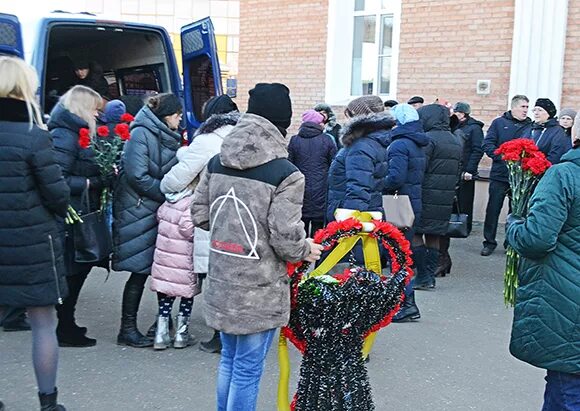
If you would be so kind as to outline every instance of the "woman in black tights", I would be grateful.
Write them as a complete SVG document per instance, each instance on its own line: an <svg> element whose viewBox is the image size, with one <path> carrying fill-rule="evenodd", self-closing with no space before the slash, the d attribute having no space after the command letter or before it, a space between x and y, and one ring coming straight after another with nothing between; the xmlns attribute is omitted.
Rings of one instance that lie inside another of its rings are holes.
<svg viewBox="0 0 580 411"><path fill-rule="evenodd" d="M26 308L32 329L32 357L42 411L64 411L64 407L57 405L56 379L58 360L58 344L56 334L57 317L54 306L63 302L67 295L62 244L59 240L57 216L65 217L69 200L69 188L63 177L54 155L51 136L45 129L35 98L38 82L36 72L22 60L11 57L0 57L0 179L0 259L2 266L0 273L0 318L7 307ZM2 375L9 375L9 371L3 363ZM5 408L0 402L0 411Z"/></svg>
<svg viewBox="0 0 580 411"><path fill-rule="evenodd" d="M121 326L117 340L118 344L142 348L153 346L153 340L141 334L137 328L137 314L146 281L151 272L157 234L157 210L166 199L159 187L163 177L177 162L176 153L180 145L181 138L177 131L182 115L182 108L179 98L172 94L161 94L150 98L147 104L140 110L131 126L131 138L125 145L119 182L115 192L113 206L113 240L114 244L113 261L113 269L117 271L129 271L131 274L125 286L123 294Z"/></svg>

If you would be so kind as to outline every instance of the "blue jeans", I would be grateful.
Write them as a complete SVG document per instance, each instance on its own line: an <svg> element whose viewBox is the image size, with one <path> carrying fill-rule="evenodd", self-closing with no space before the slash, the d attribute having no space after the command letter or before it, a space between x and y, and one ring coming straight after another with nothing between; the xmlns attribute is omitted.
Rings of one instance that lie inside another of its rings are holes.
<svg viewBox="0 0 580 411"><path fill-rule="evenodd" d="M258 333L246 335L236 335L221 333L222 350L218 374L217 395L217 411L255 411L260 380L263 372L265 360L275 334L276 328Z"/></svg>
<svg viewBox="0 0 580 411"><path fill-rule="evenodd" d="M575 411L580 410L580 374L573 374L548 370L545 379L547 383L544 395L544 402L542 411Z"/></svg>

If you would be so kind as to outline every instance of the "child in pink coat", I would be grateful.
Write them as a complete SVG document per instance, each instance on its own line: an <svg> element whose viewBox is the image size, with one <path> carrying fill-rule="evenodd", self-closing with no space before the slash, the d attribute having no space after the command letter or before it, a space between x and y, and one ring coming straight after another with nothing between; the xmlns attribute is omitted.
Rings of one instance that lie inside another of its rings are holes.
<svg viewBox="0 0 580 411"><path fill-rule="evenodd" d="M181 298L173 348L184 348L191 343L188 329L193 303L193 297L201 292L197 277L193 269L193 237L194 227L192 223L190 208L192 200L192 190L189 185L182 192L166 194L166 202L158 209L157 216L159 222L152 274L151 289L158 293L159 313L153 349L160 350L168 348L171 343L169 331L169 323L173 304L177 296Z"/></svg>

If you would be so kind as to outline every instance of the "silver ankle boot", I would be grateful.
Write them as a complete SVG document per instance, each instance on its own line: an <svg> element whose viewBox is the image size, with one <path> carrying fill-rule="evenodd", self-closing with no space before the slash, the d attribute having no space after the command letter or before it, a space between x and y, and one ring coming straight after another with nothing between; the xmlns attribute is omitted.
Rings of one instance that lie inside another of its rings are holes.
<svg viewBox="0 0 580 411"><path fill-rule="evenodd" d="M189 334L189 325L190 317L184 316L180 314L177 317L176 322L177 322L173 347L176 348L184 348L195 343L195 339Z"/></svg>
<svg viewBox="0 0 580 411"><path fill-rule="evenodd" d="M169 347L171 343L171 340L169 332L169 324L170 318L166 317L158 316L157 322L157 326L154 341L154 350L163 350Z"/></svg>

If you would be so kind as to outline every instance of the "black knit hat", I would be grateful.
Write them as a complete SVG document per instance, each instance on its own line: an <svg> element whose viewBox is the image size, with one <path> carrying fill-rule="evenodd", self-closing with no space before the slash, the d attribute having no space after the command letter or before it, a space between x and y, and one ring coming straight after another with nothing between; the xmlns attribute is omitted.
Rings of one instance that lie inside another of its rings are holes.
<svg viewBox="0 0 580 411"><path fill-rule="evenodd" d="M557 110L554 104L550 99L546 98L538 98L535 103L534 107L540 107L544 109L549 115L549 118L553 118L557 115Z"/></svg>
<svg viewBox="0 0 580 411"><path fill-rule="evenodd" d="M181 101L178 97L171 93L163 93L150 97L147 104L151 110L159 119L163 120L166 116L170 116L177 113L181 113L183 110Z"/></svg>
<svg viewBox="0 0 580 411"><path fill-rule="evenodd" d="M211 98L205 103L203 113L203 120L205 121L210 117L215 114L222 114L231 112L235 111L239 111L237 106L227 94L223 94L219 96L215 96Z"/></svg>
<svg viewBox="0 0 580 411"><path fill-rule="evenodd" d="M292 109L289 93L289 89L284 84L276 83L258 83L254 88L249 91L249 97L247 113L258 115L265 118L278 127L282 129L286 129L291 125Z"/></svg>
<svg viewBox="0 0 580 411"><path fill-rule="evenodd" d="M394 100L387 100L384 102L384 106L389 108L393 108L395 106L399 104L398 101Z"/></svg>

